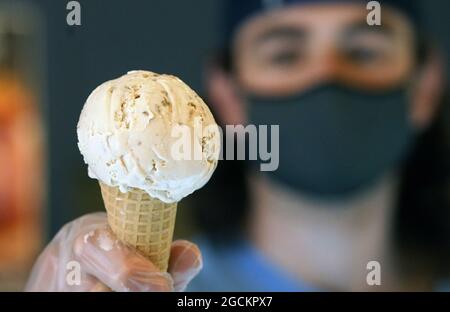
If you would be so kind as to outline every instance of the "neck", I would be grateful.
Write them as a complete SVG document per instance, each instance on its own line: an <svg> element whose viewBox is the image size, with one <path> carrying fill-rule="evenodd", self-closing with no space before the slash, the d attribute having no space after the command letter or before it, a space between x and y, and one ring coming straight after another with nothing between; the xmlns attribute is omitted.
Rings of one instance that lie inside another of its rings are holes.
<svg viewBox="0 0 450 312"><path fill-rule="evenodd" d="M254 189L252 193L256 195L253 199L254 207L250 227L250 236L255 245L267 256L277 264L301 280L326 289L347 290L360 290L367 288L366 277L369 271L366 266L369 261L378 261L384 270L388 265L386 257L390 235L391 214L395 202L396 184L392 177L386 177L370 190L348 201L336 202L324 202L305 198L282 187L258 175L251 178Z"/></svg>

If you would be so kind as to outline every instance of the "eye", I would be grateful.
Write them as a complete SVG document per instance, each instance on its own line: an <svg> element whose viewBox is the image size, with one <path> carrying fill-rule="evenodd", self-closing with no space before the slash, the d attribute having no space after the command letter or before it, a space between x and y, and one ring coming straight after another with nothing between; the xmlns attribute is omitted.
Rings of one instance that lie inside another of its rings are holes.
<svg viewBox="0 0 450 312"><path fill-rule="evenodd" d="M392 48L391 42L385 35L377 33L370 33L366 34L361 34L353 36L344 41L343 45L341 46L343 54L349 61L359 65L373 65L378 64L386 60Z"/></svg>
<svg viewBox="0 0 450 312"><path fill-rule="evenodd" d="M383 52L378 50L365 47L355 47L348 49L346 52L347 58L351 61L360 64L368 64L376 62L382 59L384 55L384 53Z"/></svg>
<svg viewBox="0 0 450 312"><path fill-rule="evenodd" d="M284 51L279 51L270 56L270 63L274 65L285 66L294 64L300 60L301 58L301 54L299 51L293 50L282 50Z"/></svg>

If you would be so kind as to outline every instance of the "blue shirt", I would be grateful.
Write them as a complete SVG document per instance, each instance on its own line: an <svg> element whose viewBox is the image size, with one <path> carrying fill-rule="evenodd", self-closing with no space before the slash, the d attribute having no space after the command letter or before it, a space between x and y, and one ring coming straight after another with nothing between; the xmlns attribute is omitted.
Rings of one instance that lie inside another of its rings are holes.
<svg viewBox="0 0 450 312"><path fill-rule="evenodd" d="M308 284L303 284L291 277L288 273L283 271L271 262L248 242L243 241L227 247L221 246L214 246L206 240L193 240L198 244L203 256L203 269L199 274L191 283L186 291L285 291L289 292L298 291L304 292L309 291L314 291L318 290Z"/></svg>
<svg viewBox="0 0 450 312"><path fill-rule="evenodd" d="M299 281L291 276L273 263L248 242L244 241L225 247L223 246L216 246L204 239L194 240L202 252L204 268L195 279L188 285L187 291L241 291L245 292L252 291L260 292L269 291L303 292L320 291L320 289ZM450 284L446 279L436 285L435 291L446 292L450 292Z"/></svg>

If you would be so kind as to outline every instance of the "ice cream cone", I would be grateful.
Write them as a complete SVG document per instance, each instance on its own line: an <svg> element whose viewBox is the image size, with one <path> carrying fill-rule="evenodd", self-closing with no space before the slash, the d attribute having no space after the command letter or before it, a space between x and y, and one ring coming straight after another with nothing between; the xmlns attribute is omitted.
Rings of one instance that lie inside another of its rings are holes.
<svg viewBox="0 0 450 312"><path fill-rule="evenodd" d="M174 228L176 215L177 203L168 204L149 196L145 191L135 188L125 193L121 192L118 187L112 187L100 182L101 192L107 212L108 222L112 230L118 238L125 243L137 249L153 263L159 270L163 272L167 271Z"/></svg>
<svg viewBox="0 0 450 312"><path fill-rule="evenodd" d="M167 270L174 227L177 203L206 184L216 168L220 152L220 131L206 103L187 85L175 76L139 70L130 72L115 79L106 81L93 90L84 104L77 127L78 146L85 162L88 166L88 176L99 181L107 213L110 227L120 240L134 247L153 262L162 272ZM178 137L173 133L187 130L194 135L194 151L190 139L186 142L186 136ZM196 151L201 151L201 158L197 157ZM109 186L113 180L115 187ZM129 190L125 194L119 190Z"/></svg>

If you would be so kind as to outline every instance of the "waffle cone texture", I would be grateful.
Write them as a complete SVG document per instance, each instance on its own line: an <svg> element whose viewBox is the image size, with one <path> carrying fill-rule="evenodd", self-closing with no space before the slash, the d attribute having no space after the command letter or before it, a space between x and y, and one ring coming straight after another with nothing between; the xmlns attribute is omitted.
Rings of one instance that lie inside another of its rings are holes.
<svg viewBox="0 0 450 312"><path fill-rule="evenodd" d="M145 191L138 189L132 189L125 193L120 192L119 188L110 186L100 182L100 187L108 218L108 222L112 230L121 241L137 249L153 263L159 270L163 272L167 271L168 264L175 223L177 203L168 204L149 196Z"/></svg>

